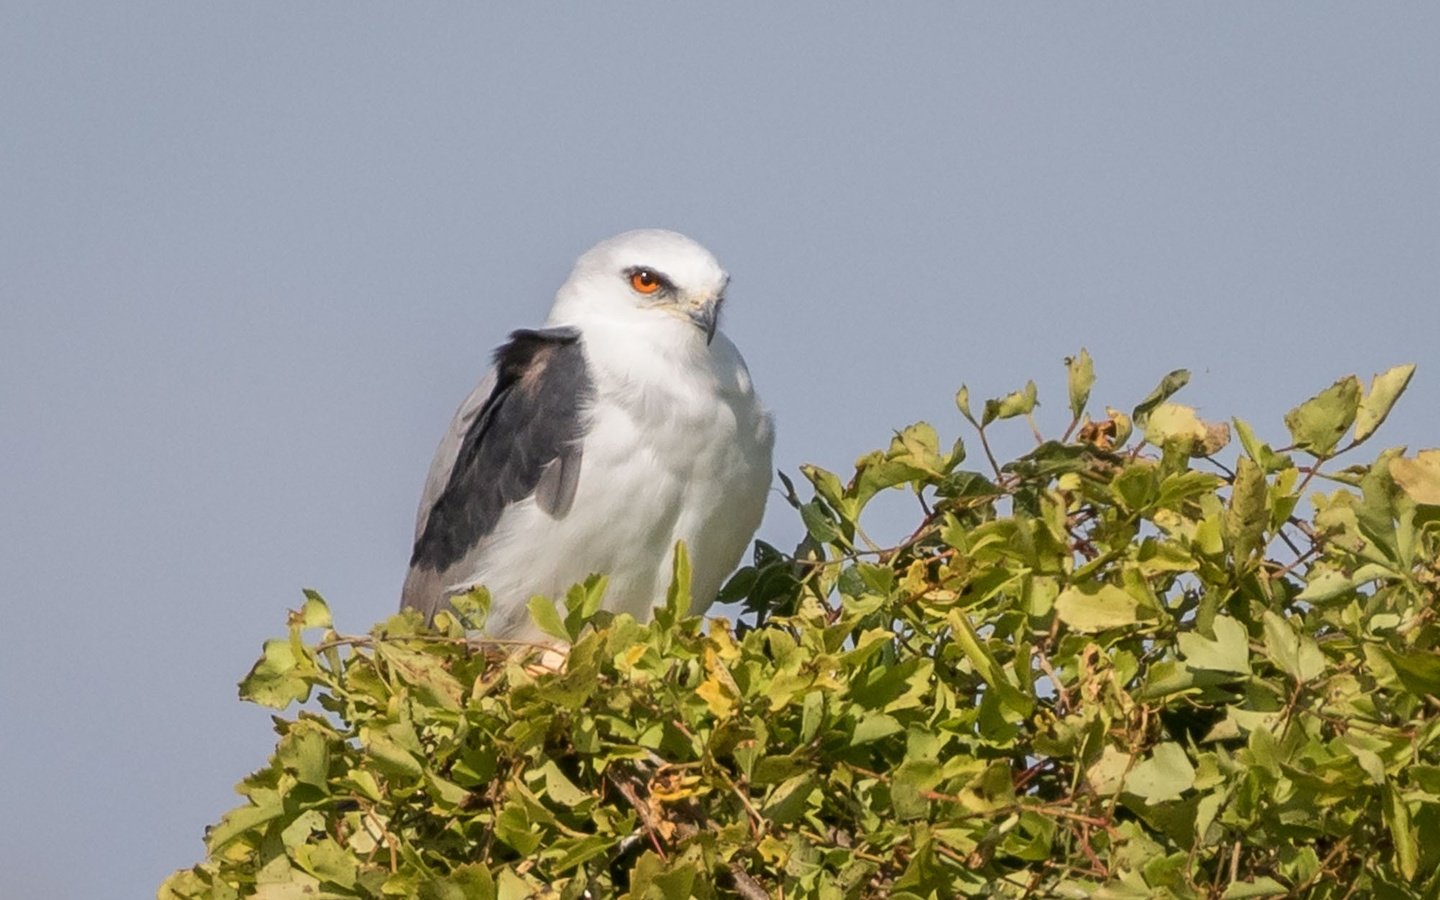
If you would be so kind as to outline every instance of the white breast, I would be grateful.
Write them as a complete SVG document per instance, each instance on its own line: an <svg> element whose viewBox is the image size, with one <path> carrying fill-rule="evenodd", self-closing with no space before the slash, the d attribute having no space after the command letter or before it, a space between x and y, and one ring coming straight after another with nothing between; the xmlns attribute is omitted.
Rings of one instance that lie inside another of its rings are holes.
<svg viewBox="0 0 1440 900"><path fill-rule="evenodd" d="M731 342L720 333L709 346L693 339L693 327L661 321L652 329L609 330L606 322L582 323L584 346L596 391L574 504L565 516L553 520L529 499L507 510L467 583L486 584L494 597L490 634L518 639L539 639L525 608L530 595L562 596L569 586L599 571L610 575L605 608L647 619L669 585L674 542L684 539L691 555L695 612L707 606L743 556L762 516L770 482L774 424L754 393L744 362Z"/></svg>

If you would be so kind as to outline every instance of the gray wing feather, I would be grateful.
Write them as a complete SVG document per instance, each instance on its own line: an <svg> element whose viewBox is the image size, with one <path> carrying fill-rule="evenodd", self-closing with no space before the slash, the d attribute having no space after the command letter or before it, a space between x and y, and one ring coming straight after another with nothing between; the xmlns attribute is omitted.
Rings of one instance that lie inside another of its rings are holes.
<svg viewBox="0 0 1440 900"><path fill-rule="evenodd" d="M437 449L428 473L417 512L414 540L419 541L430 513L449 480L464 437L493 393L497 378L497 369L493 366L460 405Z"/></svg>
<svg viewBox="0 0 1440 900"><path fill-rule="evenodd" d="M445 602L444 588L471 573L454 571L463 566L475 568L475 554L510 505L534 495L538 506L554 518L566 515L573 501L581 466L581 449L593 390L578 331L567 327L517 332L496 353L494 367L461 406L438 450L422 496L410 572L401 601L432 616Z"/></svg>
<svg viewBox="0 0 1440 900"><path fill-rule="evenodd" d="M578 483L582 456L582 447L577 443L569 452L563 453L544 468L535 492L537 505L553 518L560 518L567 514L572 504Z"/></svg>

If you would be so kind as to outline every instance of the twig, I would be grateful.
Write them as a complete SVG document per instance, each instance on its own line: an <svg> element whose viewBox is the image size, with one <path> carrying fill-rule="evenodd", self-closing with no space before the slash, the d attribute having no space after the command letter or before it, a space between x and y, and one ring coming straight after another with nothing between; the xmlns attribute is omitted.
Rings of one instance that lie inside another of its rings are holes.
<svg viewBox="0 0 1440 900"><path fill-rule="evenodd" d="M983 425L977 427L983 450L998 480L1004 477L999 465L989 445Z"/></svg>
<svg viewBox="0 0 1440 900"><path fill-rule="evenodd" d="M729 873L733 881L736 893L745 900L771 900L770 896L763 886L753 879L740 865L737 861L731 861L728 868Z"/></svg>
<svg viewBox="0 0 1440 900"><path fill-rule="evenodd" d="M641 799L635 790L634 786L607 772L606 777L633 807L639 816L652 845L661 859L666 859L667 855L658 837L656 828L653 821L653 816L648 804Z"/></svg>

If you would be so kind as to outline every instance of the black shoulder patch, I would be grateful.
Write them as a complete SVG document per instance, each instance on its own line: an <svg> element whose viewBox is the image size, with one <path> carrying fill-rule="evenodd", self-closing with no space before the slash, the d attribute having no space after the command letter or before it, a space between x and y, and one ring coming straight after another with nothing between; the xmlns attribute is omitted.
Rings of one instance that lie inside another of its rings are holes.
<svg viewBox="0 0 1440 900"><path fill-rule="evenodd" d="M578 329L554 328L541 330L518 330L495 352L496 384L464 438L445 487L432 507L412 553L411 565L440 572L459 562L496 527L506 507L534 493L547 472L552 472L542 507L552 514L563 515L568 509L578 475L585 414L593 396L593 384L586 365Z"/></svg>

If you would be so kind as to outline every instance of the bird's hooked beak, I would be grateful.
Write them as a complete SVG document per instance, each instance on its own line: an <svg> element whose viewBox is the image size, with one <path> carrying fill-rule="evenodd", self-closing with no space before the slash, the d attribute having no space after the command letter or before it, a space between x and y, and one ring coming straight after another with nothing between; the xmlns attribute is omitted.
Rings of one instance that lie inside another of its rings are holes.
<svg viewBox="0 0 1440 900"><path fill-rule="evenodd" d="M715 295L697 298L687 307L686 314L692 322L705 333L707 346L711 343L717 330L720 310L724 297L723 293Z"/></svg>

